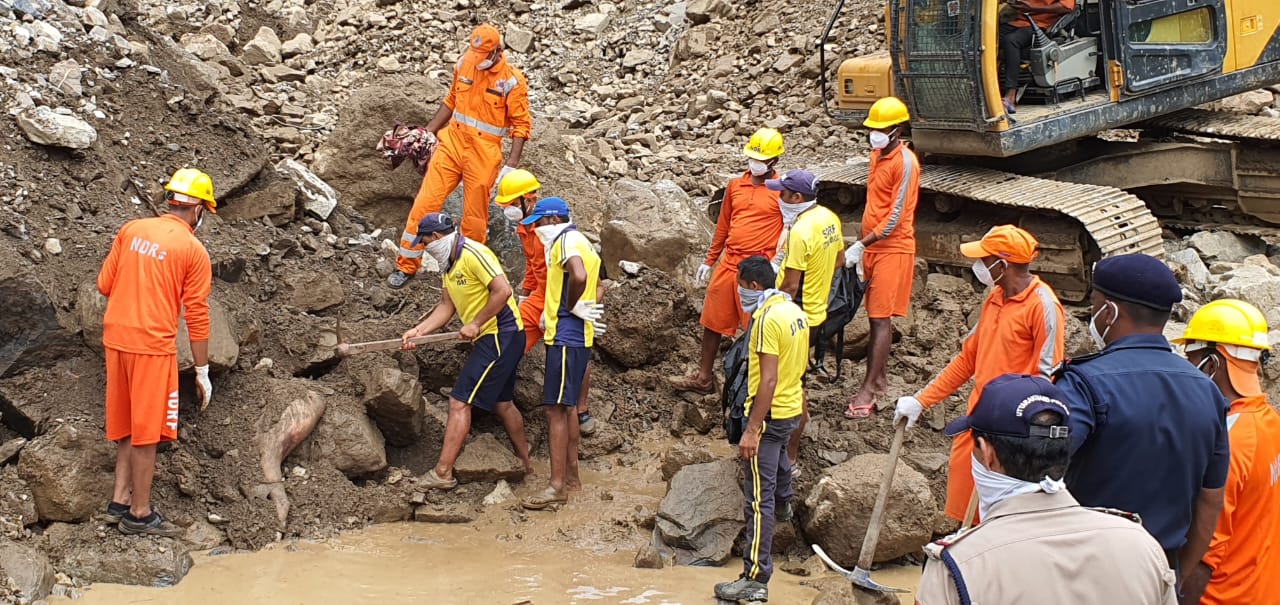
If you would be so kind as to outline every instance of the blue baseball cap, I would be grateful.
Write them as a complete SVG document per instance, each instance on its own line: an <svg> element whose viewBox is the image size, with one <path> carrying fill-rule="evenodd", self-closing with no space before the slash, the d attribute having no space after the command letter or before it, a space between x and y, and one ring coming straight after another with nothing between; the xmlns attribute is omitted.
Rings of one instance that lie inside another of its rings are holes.
<svg viewBox="0 0 1280 605"><path fill-rule="evenodd" d="M519 222L523 225L531 225L542 218L551 217L569 217L569 209L566 202L562 199L558 197L547 197L539 200L536 204L531 214Z"/></svg>
<svg viewBox="0 0 1280 605"><path fill-rule="evenodd" d="M809 171L801 169L787 171L781 179L770 179L765 181L766 188L773 191L781 191L786 190L802 194L808 197L816 197L818 181L817 177Z"/></svg>
<svg viewBox="0 0 1280 605"><path fill-rule="evenodd" d="M1172 271L1160 260L1150 255L1136 253L1109 257L1098 261L1094 267L1092 287L1100 292L1108 299L1137 304L1161 311L1171 311L1174 305L1182 301L1183 297L1181 287Z"/></svg>
<svg viewBox="0 0 1280 605"><path fill-rule="evenodd" d="M1004 374L987 383L973 412L951 422L945 427L944 434L950 438L972 429L988 434L1022 438L1037 436L1053 438L1067 438L1069 430L1065 423L1070 413L1063 393L1058 387L1048 380L1036 375L1016 374ZM1037 414L1044 411L1059 412L1063 418L1063 426L1036 426L1031 424L1031 419Z"/></svg>
<svg viewBox="0 0 1280 605"><path fill-rule="evenodd" d="M419 222L417 231L417 235L413 242L413 246L417 246L430 235L437 233L445 233L452 232L455 228L453 221L447 214L441 213L429 213L422 218Z"/></svg>

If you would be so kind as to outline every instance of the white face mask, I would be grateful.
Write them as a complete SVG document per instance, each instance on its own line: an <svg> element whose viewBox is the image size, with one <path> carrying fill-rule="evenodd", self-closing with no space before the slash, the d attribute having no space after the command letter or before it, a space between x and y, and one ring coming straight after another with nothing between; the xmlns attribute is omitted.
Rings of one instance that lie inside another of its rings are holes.
<svg viewBox="0 0 1280 605"><path fill-rule="evenodd" d="M477 65L477 69L482 70L487 70L491 68L494 64L494 60L490 59L486 59Z"/></svg>
<svg viewBox="0 0 1280 605"><path fill-rule="evenodd" d="M768 174L771 169L767 163L753 159L749 159L748 164L748 168L750 173L755 176L762 176Z"/></svg>
<svg viewBox="0 0 1280 605"><path fill-rule="evenodd" d="M504 216L509 220L517 223L524 218L524 214L518 203L513 203L504 207L503 210Z"/></svg>
<svg viewBox="0 0 1280 605"><path fill-rule="evenodd" d="M998 279L991 274L991 269L984 264L980 258L974 262L972 269L973 272L980 283L989 288L995 286ZM998 259L997 263L993 263L993 268L996 264L1006 262ZM1004 275L1002 269L1001 277Z"/></svg>
<svg viewBox="0 0 1280 605"><path fill-rule="evenodd" d="M1089 332L1091 337L1098 349L1105 349L1107 344L1105 340L1106 335L1114 324L1116 317L1118 313L1115 304L1108 300L1096 313L1092 315L1089 324ZM1103 331L1099 332L1096 325L1096 321L1098 317L1109 305L1112 309L1112 317L1111 321Z"/></svg>
<svg viewBox="0 0 1280 605"><path fill-rule="evenodd" d="M425 251L436 261L442 272L446 269L449 255L456 240L457 233L456 231L437 240L430 242L426 245Z"/></svg>
<svg viewBox="0 0 1280 605"><path fill-rule="evenodd" d="M560 233L570 225L569 223L560 223L556 224L544 225L535 228L535 232L544 246L549 248L550 245ZM551 251L548 249L548 253Z"/></svg>
<svg viewBox="0 0 1280 605"><path fill-rule="evenodd" d="M1211 378L1216 374L1218 367L1215 360L1215 363L1213 372L1207 372L1203 370L1210 360L1214 360L1214 355L1207 355L1196 365L1196 369L1200 371Z"/></svg>
<svg viewBox="0 0 1280 605"><path fill-rule="evenodd" d="M745 313L749 315L753 314L758 307L762 297L762 291L745 288L739 285L738 290L741 306Z"/></svg>
<svg viewBox="0 0 1280 605"><path fill-rule="evenodd" d="M872 149L879 150L888 146L891 141L890 135L879 131L872 131L869 136L869 142Z"/></svg>
<svg viewBox="0 0 1280 605"><path fill-rule="evenodd" d="M806 210L817 204L816 200L795 204L785 203L780 198L778 202L780 211L783 217L784 225L788 226L793 225L798 216Z"/></svg>
<svg viewBox="0 0 1280 605"><path fill-rule="evenodd" d="M1010 497L1042 491L1048 493L1056 493L1066 488L1063 480L1053 480L1047 476L1038 483L1027 482L992 471L986 468L975 455L972 459L972 473L979 502L979 517L985 520L993 506Z"/></svg>

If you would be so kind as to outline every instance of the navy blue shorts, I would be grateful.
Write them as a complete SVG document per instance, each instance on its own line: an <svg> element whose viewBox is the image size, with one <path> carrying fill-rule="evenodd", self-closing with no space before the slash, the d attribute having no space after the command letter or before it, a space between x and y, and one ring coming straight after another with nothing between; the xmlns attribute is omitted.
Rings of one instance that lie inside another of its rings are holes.
<svg viewBox="0 0 1280 605"><path fill-rule="evenodd" d="M513 401L517 367L524 353L525 334L522 330L503 333L485 335L473 342L471 350L465 362L461 373L450 394L452 398L492 413L499 402Z"/></svg>
<svg viewBox="0 0 1280 605"><path fill-rule="evenodd" d="M591 348L560 345L548 345L546 349L546 372L544 386L544 405L562 405L572 407L577 405L591 354Z"/></svg>

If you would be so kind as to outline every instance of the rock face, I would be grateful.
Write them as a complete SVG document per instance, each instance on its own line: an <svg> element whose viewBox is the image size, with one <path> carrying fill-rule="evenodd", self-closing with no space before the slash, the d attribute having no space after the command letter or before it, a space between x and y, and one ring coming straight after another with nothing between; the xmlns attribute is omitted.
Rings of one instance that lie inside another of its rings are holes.
<svg viewBox="0 0 1280 605"><path fill-rule="evenodd" d="M9 376L35 366L49 365L60 358L74 354L79 347L72 333L63 329L58 320L57 313L45 290L31 273L22 267L26 264L17 254L0 251L0 308L5 310L0 315L0 357L0 377Z"/></svg>
<svg viewBox="0 0 1280 605"><path fill-rule="evenodd" d="M72 425L62 425L49 432L32 440L25 447L20 457L18 466L19 476L28 483L34 497L40 518L45 520L75 522L85 521L102 506L111 493L116 448L106 441L101 431Z"/></svg>
<svg viewBox="0 0 1280 605"><path fill-rule="evenodd" d="M17 122L23 132L32 142L42 145L75 149L84 149L90 147L96 142L98 134L95 128L74 115L59 113L46 106L38 106L27 110L18 115Z"/></svg>
<svg viewBox="0 0 1280 605"><path fill-rule="evenodd" d="M484 433L465 445L454 467L454 474L458 481L463 483L480 482L495 482L499 480L516 481L523 479L525 474L523 466L519 459L490 433Z"/></svg>
<svg viewBox="0 0 1280 605"><path fill-rule="evenodd" d="M354 406L340 405L330 401L315 431L313 438L319 455L330 461L337 469L349 477L356 477L383 470L387 465L384 438L370 419L365 414L349 409ZM318 453L313 449L313 457Z"/></svg>
<svg viewBox="0 0 1280 605"><path fill-rule="evenodd" d="M815 541L838 563L852 570L858 556L887 460L885 454L863 454L826 470L805 501L809 513L804 523L805 534ZM874 558L877 563L919 551L931 538L937 506L927 479L899 459L883 519L883 523Z"/></svg>
<svg viewBox="0 0 1280 605"><path fill-rule="evenodd" d="M215 299L209 298L210 323L209 352L209 362L211 370L215 373L224 372L234 367L238 360L239 346L235 334L235 328L224 305ZM190 348L189 336L185 320L180 321L177 342L179 370L184 372L194 368L194 360Z"/></svg>
<svg viewBox="0 0 1280 605"><path fill-rule="evenodd" d="M672 478L668 490L659 507L656 522L656 529L661 540L674 551L677 564L722 564L729 558L733 545L744 525L744 498L739 480L740 470L738 464L730 460L686 466Z"/></svg>
<svg viewBox="0 0 1280 605"><path fill-rule="evenodd" d="M32 548L6 540L0 540L0 578L7 576L12 579L25 602L34 602L48 597L55 582L55 572L45 555Z"/></svg>
<svg viewBox="0 0 1280 605"><path fill-rule="evenodd" d="M602 254L605 267L615 267L620 260L634 261L668 272L674 271L696 254L704 253L709 243L711 226L694 205L686 193L672 181L658 181L652 185L629 179L620 179L609 192L604 225L601 232Z"/></svg>
<svg viewBox="0 0 1280 605"><path fill-rule="evenodd" d="M365 391L363 401L367 411L383 434L388 444L399 447L411 445L421 435L423 426L424 403L422 397L422 387L414 376L389 368L379 368L364 377Z"/></svg>
<svg viewBox="0 0 1280 605"><path fill-rule="evenodd" d="M685 290L674 282L664 272L643 268L637 276L620 279L604 298L605 314L603 320L609 329L595 344L601 352L628 367L641 367L670 357L673 344L679 336L675 327L693 319Z"/></svg>

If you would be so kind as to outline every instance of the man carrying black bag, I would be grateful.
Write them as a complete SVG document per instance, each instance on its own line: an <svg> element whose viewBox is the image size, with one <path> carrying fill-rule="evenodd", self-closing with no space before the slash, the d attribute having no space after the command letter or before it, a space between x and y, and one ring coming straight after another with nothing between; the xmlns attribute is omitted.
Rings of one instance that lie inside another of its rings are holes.
<svg viewBox="0 0 1280 605"><path fill-rule="evenodd" d="M770 287L775 283L776 275L768 259L762 256L753 256L741 262L738 268L739 295L744 309L752 318L745 338L748 351L747 372L747 395L744 402L745 426L737 443L744 466L745 518L744 572L737 580L716 585L715 595L724 600L767 601L767 584L772 572L772 539L775 520L789 521L791 517L791 470L786 448L791 434L799 425L805 407L802 380L808 362L809 328L805 312L784 292ZM735 380L726 375L726 391L733 389ZM732 426L727 426L731 443L735 441ZM726 411L727 421L732 419L732 408Z"/></svg>

